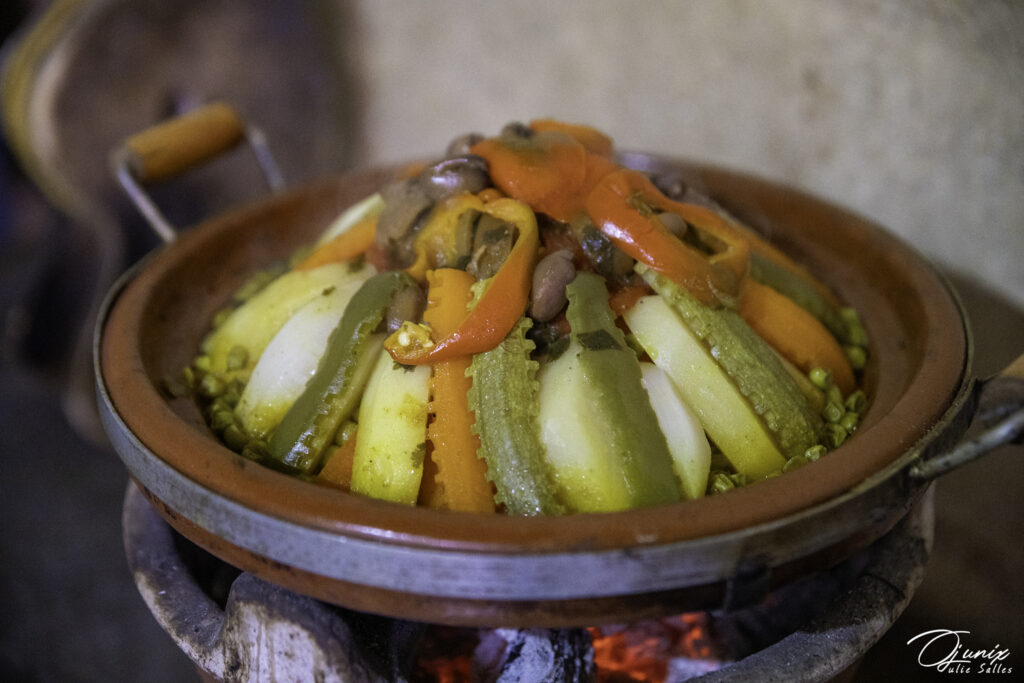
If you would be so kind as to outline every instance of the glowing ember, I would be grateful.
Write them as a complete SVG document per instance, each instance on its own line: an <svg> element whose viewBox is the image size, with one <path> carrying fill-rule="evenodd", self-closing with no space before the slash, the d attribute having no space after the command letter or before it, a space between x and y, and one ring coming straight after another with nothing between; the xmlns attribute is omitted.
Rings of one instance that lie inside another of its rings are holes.
<svg viewBox="0 0 1024 683"><path fill-rule="evenodd" d="M709 639L707 615L703 613L690 613L659 620L642 622L625 627L613 627L591 628L598 676L597 681L604 683L625 683L629 681L664 681L668 678L670 661L679 658L714 661L716 657Z"/></svg>
<svg viewBox="0 0 1024 683"><path fill-rule="evenodd" d="M592 639L597 683L661 682L684 680L690 676L680 677L680 662L686 662L695 674L717 669L722 665L721 654L712 643L710 617L707 613L698 612L619 626L594 627L587 629ZM479 673L478 666L487 669L491 662L479 661L480 652L476 650L487 631L464 628L431 627L421 642L414 674L411 680L415 683L470 683Z"/></svg>

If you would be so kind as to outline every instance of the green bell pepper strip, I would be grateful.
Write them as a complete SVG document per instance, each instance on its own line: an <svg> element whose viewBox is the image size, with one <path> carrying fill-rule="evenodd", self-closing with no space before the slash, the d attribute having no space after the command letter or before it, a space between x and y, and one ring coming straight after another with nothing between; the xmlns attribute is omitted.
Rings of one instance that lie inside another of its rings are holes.
<svg viewBox="0 0 1024 683"><path fill-rule="evenodd" d="M304 473L314 472L339 427L351 414L359 402L363 387L376 360L376 353L382 346L382 336L373 334L383 319L395 293L409 284L415 284L411 277L400 271L389 271L372 277L354 294L337 326L330 335L326 350L313 377L272 434L268 444L270 457L291 469Z"/></svg>

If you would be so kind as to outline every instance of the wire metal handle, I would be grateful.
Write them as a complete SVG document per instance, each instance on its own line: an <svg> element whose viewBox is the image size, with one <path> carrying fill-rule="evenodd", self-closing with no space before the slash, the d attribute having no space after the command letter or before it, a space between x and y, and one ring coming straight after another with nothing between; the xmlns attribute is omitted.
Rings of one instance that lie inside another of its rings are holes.
<svg viewBox="0 0 1024 683"><path fill-rule="evenodd" d="M210 104L154 126L125 140L111 155L111 162L116 176L123 189L159 237L166 243L174 242L178 233L146 191L143 186L171 178L208 161L234 148L243 141L248 143L271 191L275 193L284 187L283 177L261 130L254 126L245 124L235 109L227 104L219 102Z"/></svg>

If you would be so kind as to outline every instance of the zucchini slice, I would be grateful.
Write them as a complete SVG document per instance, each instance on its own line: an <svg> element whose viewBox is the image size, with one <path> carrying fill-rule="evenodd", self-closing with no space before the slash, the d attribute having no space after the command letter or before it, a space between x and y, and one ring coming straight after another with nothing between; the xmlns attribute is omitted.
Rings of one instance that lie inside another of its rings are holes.
<svg viewBox="0 0 1024 683"><path fill-rule="evenodd" d="M351 491L376 498L411 505L416 503L422 477L426 445L426 432L428 412L430 365L404 366L395 362L387 351L381 351L363 394L360 406L351 484Z"/></svg>

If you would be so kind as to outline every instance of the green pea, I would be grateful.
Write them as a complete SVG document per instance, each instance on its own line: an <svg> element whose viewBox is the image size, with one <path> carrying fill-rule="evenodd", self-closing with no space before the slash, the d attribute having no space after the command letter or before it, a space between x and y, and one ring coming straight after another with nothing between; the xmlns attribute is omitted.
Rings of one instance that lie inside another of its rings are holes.
<svg viewBox="0 0 1024 683"><path fill-rule="evenodd" d="M215 375L205 375L200 381L197 391L202 396L206 398L215 398L224 393L227 388L227 384L222 379Z"/></svg>
<svg viewBox="0 0 1024 683"><path fill-rule="evenodd" d="M343 446L355 435L358 425L354 420L349 419L345 421L337 431L335 435L334 442L336 445Z"/></svg>
<svg viewBox="0 0 1024 683"><path fill-rule="evenodd" d="M748 482L747 476L742 473L732 473L728 475L730 479L733 483L735 487L740 487L746 485Z"/></svg>
<svg viewBox="0 0 1024 683"><path fill-rule="evenodd" d="M806 450L803 457L810 462L816 461L827 454L827 448L822 444L818 444L813 446L812 446Z"/></svg>
<svg viewBox="0 0 1024 683"><path fill-rule="evenodd" d="M209 425L215 432L222 433L230 426L235 425L235 420L232 412L220 410L213 413L212 414L209 421Z"/></svg>
<svg viewBox="0 0 1024 683"><path fill-rule="evenodd" d="M200 373L208 373L212 365L212 359L206 355L200 355L193 360L192 367Z"/></svg>
<svg viewBox="0 0 1024 683"><path fill-rule="evenodd" d="M859 346L847 345L844 349L845 354L852 368L856 371L863 370L867 362L867 355L865 349Z"/></svg>
<svg viewBox="0 0 1024 683"><path fill-rule="evenodd" d="M844 403L845 408L850 412L861 413L864 409L866 407L867 401L865 393L861 390L856 390L847 397Z"/></svg>
<svg viewBox="0 0 1024 683"><path fill-rule="evenodd" d="M827 390L832 384L832 377L830 372L826 369L822 367L816 367L811 370L808 376L811 382L820 389Z"/></svg>
<svg viewBox="0 0 1024 683"><path fill-rule="evenodd" d="M231 424L225 428L222 437L226 445L234 451L241 453L250 440L237 425Z"/></svg>
<svg viewBox="0 0 1024 683"><path fill-rule="evenodd" d="M844 414L843 418L840 420L839 424L850 433L854 432L858 426L860 417L858 413L850 411Z"/></svg>
<svg viewBox="0 0 1024 683"><path fill-rule="evenodd" d="M832 448L837 448L844 442L848 435L847 429L838 424L830 423L826 425L826 433L830 444Z"/></svg>
<svg viewBox="0 0 1024 683"><path fill-rule="evenodd" d="M735 484L728 474L721 472L717 472L712 475L709 485L709 493L714 494L723 493L736 488Z"/></svg>
<svg viewBox="0 0 1024 683"><path fill-rule="evenodd" d="M782 469L784 473L792 471L808 464L807 458L801 455L797 455L788 459Z"/></svg>
<svg viewBox="0 0 1024 683"><path fill-rule="evenodd" d="M226 366L229 371L241 370L245 367L248 361L249 354L248 349L240 345L234 345L228 352L226 359Z"/></svg>
<svg viewBox="0 0 1024 683"><path fill-rule="evenodd" d="M839 423L845 413L844 407L841 403L829 400L826 404L822 412L822 415L825 420L830 423Z"/></svg>

